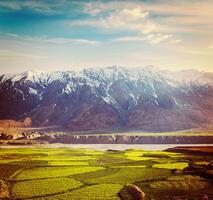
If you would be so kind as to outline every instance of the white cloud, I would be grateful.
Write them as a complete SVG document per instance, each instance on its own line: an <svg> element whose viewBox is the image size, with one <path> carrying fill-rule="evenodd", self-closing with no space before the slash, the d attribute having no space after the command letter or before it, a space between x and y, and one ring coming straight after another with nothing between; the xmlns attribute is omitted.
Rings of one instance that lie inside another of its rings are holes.
<svg viewBox="0 0 213 200"><path fill-rule="evenodd" d="M92 16L91 18L87 19L78 20L70 22L71 25L76 26L85 26L96 27L103 30L118 31L118 32L122 31L124 32L128 31L132 32L130 36L123 37L112 39L113 42L117 42L146 41L152 44L158 44L164 41L168 41L169 39L173 43L178 43L182 40L176 39L171 40L174 34L169 32L165 33L162 32L163 29L160 24L153 21L148 10L145 10L144 4L140 2L137 4L134 2L113 2L105 3L99 2L96 4L91 2L85 4L85 9L84 11ZM133 32L135 35L131 36Z"/></svg>
<svg viewBox="0 0 213 200"><path fill-rule="evenodd" d="M24 9L28 9L38 13L40 13L48 15L58 14L62 11L59 11L59 9L56 9L60 4L54 6L54 4L50 4L43 2L45 1L40 1L28 0L26 1L0 1L0 8L8 10L12 10L15 11Z"/></svg>
<svg viewBox="0 0 213 200"><path fill-rule="evenodd" d="M155 34L150 34L145 37L145 40L150 42L152 44L159 44L159 43L167 40L171 38L173 36L171 35L159 33Z"/></svg>
<svg viewBox="0 0 213 200"><path fill-rule="evenodd" d="M89 45L97 45L101 43L99 41L83 39L79 38L64 38L60 37L54 38L50 38L45 36L41 37L34 37L25 35L23 36L11 33L9 33L8 36L10 36L10 37L25 41L37 42L44 43L44 42L47 43L62 44L77 43Z"/></svg>
<svg viewBox="0 0 213 200"><path fill-rule="evenodd" d="M184 16L192 18L198 16L213 16L213 4L212 0L208 0L202 1L198 0L186 1L175 0L171 1L167 0L162 0L164 1L157 1L153 2L145 1L110 1L106 3L100 2L102 1L94 2L84 3L84 12L94 16L104 12L111 11L119 9L132 9L136 7L146 10L151 13L158 14L163 14L165 18L166 15L170 18L171 16L175 16L179 17Z"/></svg>
<svg viewBox="0 0 213 200"><path fill-rule="evenodd" d="M73 21L69 24L79 26L89 26L96 27L104 29L108 29L113 30L111 29L118 30L127 30L139 32L146 34L157 30L157 25L152 22L148 18L149 12L145 11L139 7L134 7L136 8L128 9L120 9L114 10L110 12L103 16L99 16L95 18L91 19L79 20ZM95 13L91 13L92 11L91 9L90 13L93 15ZM99 11L94 11L97 12Z"/></svg>
<svg viewBox="0 0 213 200"><path fill-rule="evenodd" d="M47 59L48 57L40 55L27 53L16 52L11 50L5 49L0 49L0 59L4 59L9 57L10 58L22 57L23 58L38 59Z"/></svg>
<svg viewBox="0 0 213 200"><path fill-rule="evenodd" d="M98 41L84 39L70 38L40 38L38 39L42 42L54 43L59 44L74 43L78 43L92 45L97 45L101 43Z"/></svg>
<svg viewBox="0 0 213 200"><path fill-rule="evenodd" d="M4 9L15 10L20 10L21 8L21 7L18 3L14 1L15 2L1 1L0 2L0 7Z"/></svg>
<svg viewBox="0 0 213 200"><path fill-rule="evenodd" d="M177 44L182 42L182 40L180 39L174 39L170 41L172 42L170 43Z"/></svg>
<svg viewBox="0 0 213 200"><path fill-rule="evenodd" d="M172 39L172 35L159 33L155 33L153 34L154 33L143 36L135 36L123 37L117 38L112 41L117 42L124 42L141 41L146 41L152 44L158 44L165 41L172 42L176 40Z"/></svg>
<svg viewBox="0 0 213 200"><path fill-rule="evenodd" d="M124 3L115 1L114 2L102 3L101 1L97 1L95 2L83 3L84 8L84 12L90 15L95 16L96 16L104 12L109 11L110 11L123 8L129 8L127 7L120 6Z"/></svg>
<svg viewBox="0 0 213 200"><path fill-rule="evenodd" d="M156 33L168 34L181 37L185 33L189 34L212 35L213 33L213 0L199 1L200 0L187 1L173 0L175 1L164 0L166 1L156 1L152 2L144 1L112 1L103 3L102 1L86 3L84 4L85 10L83 11L94 17L93 19L87 20L82 20L75 23L78 25L82 25L93 26L101 28L128 30L137 32L135 38L141 32L145 34ZM144 13L147 13L146 17L135 22L128 23L122 15L120 14L122 10L132 10L136 9L136 8ZM181 39L172 41L174 43L179 43ZM111 17L106 17L107 13L111 13Z"/></svg>

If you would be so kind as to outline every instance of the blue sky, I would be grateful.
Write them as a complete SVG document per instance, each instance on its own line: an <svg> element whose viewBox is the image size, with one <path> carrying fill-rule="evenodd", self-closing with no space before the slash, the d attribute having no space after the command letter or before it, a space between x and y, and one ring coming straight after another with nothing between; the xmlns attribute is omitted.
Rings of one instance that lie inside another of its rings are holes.
<svg viewBox="0 0 213 200"><path fill-rule="evenodd" d="M76 70L88 67L103 67L115 65L132 67L137 66L154 65L160 68L165 69L178 70L191 68L208 71L213 71L213 0L190 0L186 1L182 0L162 0L136 1L132 0L121 1L51 0L0 0L0 73L10 73L23 71L33 69L48 71L61 70Z"/></svg>

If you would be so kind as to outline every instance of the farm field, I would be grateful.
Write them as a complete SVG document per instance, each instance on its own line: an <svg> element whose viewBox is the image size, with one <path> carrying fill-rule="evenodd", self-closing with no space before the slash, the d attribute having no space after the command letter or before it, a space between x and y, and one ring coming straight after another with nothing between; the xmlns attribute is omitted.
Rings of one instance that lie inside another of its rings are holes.
<svg viewBox="0 0 213 200"><path fill-rule="evenodd" d="M113 150L101 151L85 149L59 148L52 149L48 148L22 148L4 149L0 149L0 199L50 200L54 199L67 200L120 200L118 193L124 185L133 184L139 187L145 194L147 200L178 199L198 200L204 198L209 199L213 199L213 167L212 163L213 159L212 154L201 155L160 151L155 151L135 150L131 149L123 151Z"/></svg>

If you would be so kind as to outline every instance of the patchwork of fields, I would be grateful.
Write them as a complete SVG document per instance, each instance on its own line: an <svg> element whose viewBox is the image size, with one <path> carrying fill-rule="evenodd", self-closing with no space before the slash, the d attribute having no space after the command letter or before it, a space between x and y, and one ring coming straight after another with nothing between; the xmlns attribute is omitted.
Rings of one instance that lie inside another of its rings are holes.
<svg viewBox="0 0 213 200"><path fill-rule="evenodd" d="M122 151L111 150L105 151L101 151L81 149L61 148L54 149L42 148L19 148L15 149L0 149L0 199L10 199L49 200L53 199L68 200L119 200L120 198L117 194L125 184L133 184L138 186L146 195L146 199L167 200L178 198L179 199L200 199L204 198L213 199L213 186L212 178L213 174L212 159L211 155L204 156L188 154L157 151L130 150Z"/></svg>

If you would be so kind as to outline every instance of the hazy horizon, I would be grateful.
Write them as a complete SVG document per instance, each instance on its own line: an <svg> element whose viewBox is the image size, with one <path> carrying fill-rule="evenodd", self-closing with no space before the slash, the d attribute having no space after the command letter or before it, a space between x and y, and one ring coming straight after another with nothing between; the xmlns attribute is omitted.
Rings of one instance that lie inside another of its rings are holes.
<svg viewBox="0 0 213 200"><path fill-rule="evenodd" d="M194 69L202 71L213 71L213 11L213 1L209 0L202 1L194 0L185 1L181 0L153 0L149 1L141 0L128 0L122 1L102 0L98 1L88 0L81 1L55 0L51 1L47 0L18 0L14 1L10 0L0 1L0 74L21 72L33 69L44 71L64 71L95 67L104 67L116 65L133 67L151 65L167 70L177 70Z"/></svg>

